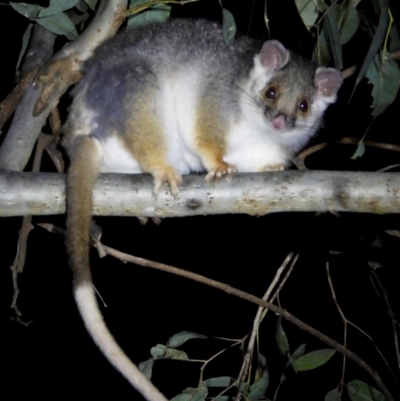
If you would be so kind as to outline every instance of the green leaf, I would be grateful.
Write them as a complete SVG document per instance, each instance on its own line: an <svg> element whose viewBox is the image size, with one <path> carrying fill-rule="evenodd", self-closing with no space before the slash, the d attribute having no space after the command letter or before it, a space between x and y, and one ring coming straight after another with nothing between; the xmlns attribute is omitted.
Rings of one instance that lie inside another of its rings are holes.
<svg viewBox="0 0 400 401"><path fill-rule="evenodd" d="M152 375L152 369L154 364L154 360L155 359L151 358L147 360L146 361L140 362L138 366L140 371L146 376L146 378L150 380Z"/></svg>
<svg viewBox="0 0 400 401"><path fill-rule="evenodd" d="M265 370L263 376L259 377L250 388L250 392L246 398L247 399L251 401L257 400L264 396L269 384L269 375L267 370Z"/></svg>
<svg viewBox="0 0 400 401"><path fill-rule="evenodd" d="M164 358L172 359L177 360L189 360L189 358L187 354L183 351L170 348L168 348L164 356Z"/></svg>
<svg viewBox="0 0 400 401"><path fill-rule="evenodd" d="M305 371L314 369L326 363L333 356L336 351L332 349L323 349L317 350L304 355L297 359L296 363L298 371Z"/></svg>
<svg viewBox="0 0 400 401"><path fill-rule="evenodd" d="M372 116L375 118L379 115L383 113L386 108L396 99L400 84L400 71L396 62L389 57L385 58L383 62L377 54L373 61L369 66L367 70L366 75L369 81L373 86L372 94L373 98L372 108L373 108Z"/></svg>
<svg viewBox="0 0 400 401"><path fill-rule="evenodd" d="M363 141L361 139L358 143L358 144L357 148L355 152L351 158L353 160L358 159L356 158L361 158L365 152L365 146Z"/></svg>
<svg viewBox="0 0 400 401"><path fill-rule="evenodd" d="M338 26L339 24L339 7L337 4L333 4L330 8L327 14L327 18L328 22L327 27L327 31L329 39L331 49L334 61L335 67L339 69L339 70L343 69L342 48L340 42L340 35Z"/></svg>
<svg viewBox="0 0 400 401"><path fill-rule="evenodd" d="M289 351L289 345L287 337L283 329L282 324L282 319L280 316L277 323L276 339L279 350L282 354L287 354L285 353Z"/></svg>
<svg viewBox="0 0 400 401"><path fill-rule="evenodd" d="M340 41L341 45L343 45L347 43L354 35L358 29L360 21L359 18L358 14L356 9L352 8L348 11L349 10L344 10L344 18L342 26L340 32Z"/></svg>
<svg viewBox="0 0 400 401"><path fill-rule="evenodd" d="M208 394L208 389L206 385L205 385L204 382L200 383L198 388L190 388L190 387L186 389L181 393L184 395L188 395L191 397L189 398L182 398L183 401L189 400L192 401L205 401L206 398ZM174 398L170 401L177 401L174 396ZM178 401L182 401L179 399Z"/></svg>
<svg viewBox="0 0 400 401"><path fill-rule="evenodd" d="M384 267L384 265L382 263L374 261L369 261L368 259L367 263L372 270L376 270L376 269Z"/></svg>
<svg viewBox="0 0 400 401"><path fill-rule="evenodd" d="M192 400L192 396L188 394L180 394L176 396L171 399L170 401L190 401Z"/></svg>
<svg viewBox="0 0 400 401"><path fill-rule="evenodd" d="M263 372L266 368L267 370L267 362L265 356L259 352L257 357L258 361L257 370L261 371Z"/></svg>
<svg viewBox="0 0 400 401"><path fill-rule="evenodd" d="M328 392L324 399L324 401L341 401L341 397L339 392L337 388Z"/></svg>
<svg viewBox="0 0 400 401"><path fill-rule="evenodd" d="M318 8L317 7L313 0L295 0L295 3L300 16L304 24L308 31L313 26L317 19L319 14Z"/></svg>
<svg viewBox="0 0 400 401"><path fill-rule="evenodd" d="M79 0L76 5L76 7L80 12L85 13L87 12L88 8L88 7L87 3L82 0Z"/></svg>
<svg viewBox="0 0 400 401"><path fill-rule="evenodd" d="M372 248L380 249L383 248L383 245L381 240L379 236L379 234L373 241L370 245Z"/></svg>
<svg viewBox="0 0 400 401"><path fill-rule="evenodd" d="M325 20L321 31L318 36L318 42L317 42L315 50L314 49L313 59L317 61L318 65L327 65L329 61L331 58L328 45L329 41L327 30L327 24L328 24L327 20Z"/></svg>
<svg viewBox="0 0 400 401"><path fill-rule="evenodd" d="M304 355L306 344L301 344L294 352L292 356L296 361L300 356Z"/></svg>
<svg viewBox="0 0 400 401"><path fill-rule="evenodd" d="M361 81L370 65L373 61L384 39L389 20L388 9L388 0L380 0L380 3L382 3L381 12L378 25L374 35L373 39L369 48L365 59L361 67L355 82L356 87Z"/></svg>
<svg viewBox="0 0 400 401"><path fill-rule="evenodd" d="M352 401L387 401L386 397L382 393L376 389L361 381L357 380L353 380L347 384L347 389L349 396Z"/></svg>
<svg viewBox="0 0 400 401"><path fill-rule="evenodd" d="M150 352L153 357L155 358L159 358L164 356L167 350L167 348L165 345L161 344L157 344L156 346L151 348Z"/></svg>
<svg viewBox="0 0 400 401"><path fill-rule="evenodd" d="M216 397L218 398L213 399L213 401L229 401L230 397L225 395L221 396Z"/></svg>
<svg viewBox="0 0 400 401"><path fill-rule="evenodd" d="M208 387L227 387L231 385L235 380L233 377L223 376L222 377L210 378L204 381L204 384Z"/></svg>
<svg viewBox="0 0 400 401"><path fill-rule="evenodd" d="M231 12L223 7L222 11L223 21L223 35L225 43L229 48L232 44L233 44L236 32L236 26L234 18Z"/></svg>
<svg viewBox="0 0 400 401"><path fill-rule="evenodd" d="M79 36L74 25L70 18L64 13L60 13L53 15L47 17L34 19L36 22L43 26L50 31L56 34L60 35L64 35L70 40L72 40Z"/></svg>
<svg viewBox="0 0 400 401"><path fill-rule="evenodd" d="M19 67L23 57L24 56L31 37L31 34L33 25L34 24L30 23L25 31L23 36L22 45L18 60L16 67L16 71L18 71Z"/></svg>
<svg viewBox="0 0 400 401"><path fill-rule="evenodd" d="M291 365L293 369L296 374L298 373L296 362L296 361L288 352L288 364L290 364Z"/></svg>
<svg viewBox="0 0 400 401"><path fill-rule="evenodd" d="M176 348L180 346L190 339L196 339L194 338L203 339L209 338L207 336L193 332L187 331L182 331L184 332L177 333L168 339L167 343L167 347L172 348Z"/></svg>
<svg viewBox="0 0 400 401"><path fill-rule="evenodd" d="M31 20L34 20L42 9L42 7L38 5L32 4L22 3L18 3L10 2L10 4L14 10L15 10L27 18Z"/></svg>
<svg viewBox="0 0 400 401"><path fill-rule="evenodd" d="M37 17L46 17L57 14L66 10L68 10L74 7L78 2L78 0L50 0L49 7L45 8L42 8Z"/></svg>
<svg viewBox="0 0 400 401"><path fill-rule="evenodd" d="M86 4L88 4L89 7L93 10L95 9L97 4L98 0L85 0Z"/></svg>
<svg viewBox="0 0 400 401"><path fill-rule="evenodd" d="M240 388L241 393L245 396L247 396L249 392L250 386L250 385L249 381L245 381L247 382L243 382Z"/></svg>
<svg viewBox="0 0 400 401"><path fill-rule="evenodd" d="M133 27L147 24L153 22L164 22L169 18L171 10L171 6L161 3L151 6L145 10L137 14L133 15L128 18L128 29ZM129 8L140 5L144 5L150 1L148 0L130 0Z"/></svg>

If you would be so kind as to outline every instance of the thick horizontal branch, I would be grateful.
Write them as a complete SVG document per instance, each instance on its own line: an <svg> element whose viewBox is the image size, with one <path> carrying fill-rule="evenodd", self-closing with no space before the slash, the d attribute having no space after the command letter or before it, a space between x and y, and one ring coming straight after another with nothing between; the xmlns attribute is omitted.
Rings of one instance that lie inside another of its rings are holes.
<svg viewBox="0 0 400 401"><path fill-rule="evenodd" d="M396 173L343 172L327 171L282 171L275 172L244 174L236 174L232 181L222 180L218 183L206 183L203 175L187 175L183 177L183 184L179 195L175 200L166 184L157 199L152 192L153 184L152 177L147 174L126 175L122 174L102 174L98 180L94 190L94 215L168 217L236 213L255 215L263 215L274 212L305 211L322 211L357 212L383 214L400 212L400 174ZM65 175L56 173L35 173L1 172L0 177L0 216L40 215L61 214L65 213Z"/></svg>

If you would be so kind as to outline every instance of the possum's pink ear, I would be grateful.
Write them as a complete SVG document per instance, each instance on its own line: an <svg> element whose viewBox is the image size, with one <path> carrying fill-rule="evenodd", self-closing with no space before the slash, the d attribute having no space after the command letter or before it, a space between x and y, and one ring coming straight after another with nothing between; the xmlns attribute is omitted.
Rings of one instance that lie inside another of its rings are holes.
<svg viewBox="0 0 400 401"><path fill-rule="evenodd" d="M315 85L317 89L323 96L330 97L336 94L342 84L343 80L342 74L339 70L332 68L319 67L316 71L315 78Z"/></svg>
<svg viewBox="0 0 400 401"><path fill-rule="evenodd" d="M289 52L279 41L275 40L269 40L264 43L260 52L260 59L263 66L269 69L278 70L285 66L289 60L290 56Z"/></svg>

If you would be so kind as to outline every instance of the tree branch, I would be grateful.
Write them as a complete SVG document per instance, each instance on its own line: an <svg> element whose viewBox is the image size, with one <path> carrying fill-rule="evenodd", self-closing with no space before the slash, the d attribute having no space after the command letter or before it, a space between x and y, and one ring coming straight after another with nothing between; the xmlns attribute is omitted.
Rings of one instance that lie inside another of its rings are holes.
<svg viewBox="0 0 400 401"><path fill-rule="evenodd" d="M205 183L203 175L185 175L180 193L177 199L173 198L166 183L158 198L152 194L153 185L152 176L145 174L102 174L95 185L93 215L155 217L170 217L233 213L260 215L276 212L301 211L319 211L356 212L382 214L400 212L400 174L395 173L315 171L280 171L275 172L244 174L236 174L232 181L222 180L218 183ZM1 172L0 177L0 216L40 215L59 214L65 213L65 175L57 173L31 173Z"/></svg>

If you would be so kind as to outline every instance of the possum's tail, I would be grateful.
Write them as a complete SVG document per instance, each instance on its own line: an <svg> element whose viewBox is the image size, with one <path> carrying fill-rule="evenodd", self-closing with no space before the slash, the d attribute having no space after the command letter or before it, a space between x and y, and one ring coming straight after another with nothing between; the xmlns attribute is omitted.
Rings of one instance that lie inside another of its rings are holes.
<svg viewBox="0 0 400 401"><path fill-rule="evenodd" d="M66 239L68 255L74 278L74 295L82 318L89 333L103 354L114 367L149 401L167 401L163 394L156 388L130 360L119 346L107 328L99 309L93 287L89 263L90 229L92 214L92 192L99 170L102 154L101 146L96 139L86 135L75 137L69 149L71 163L67 179L67 219L66 224L67 228Z"/></svg>

